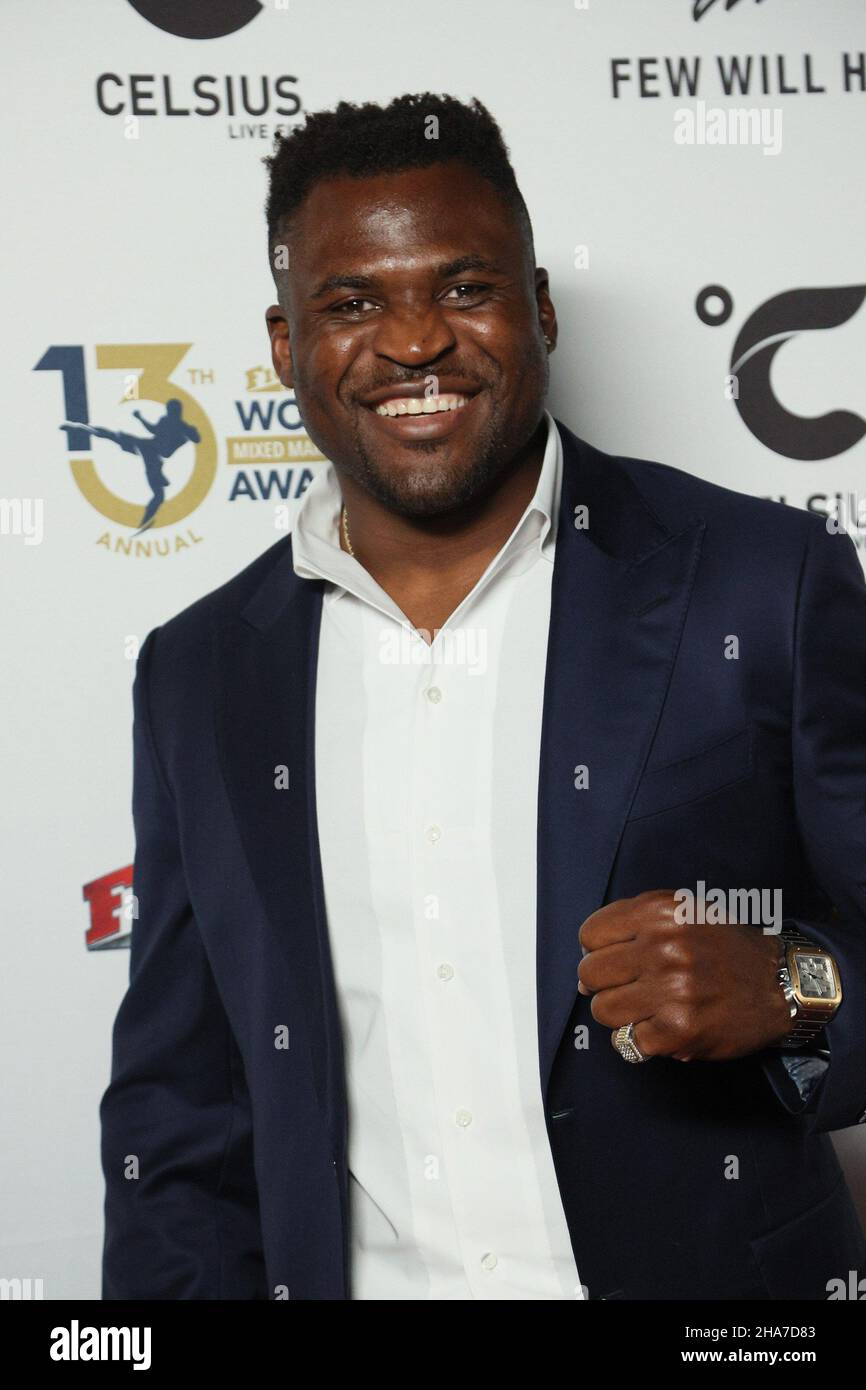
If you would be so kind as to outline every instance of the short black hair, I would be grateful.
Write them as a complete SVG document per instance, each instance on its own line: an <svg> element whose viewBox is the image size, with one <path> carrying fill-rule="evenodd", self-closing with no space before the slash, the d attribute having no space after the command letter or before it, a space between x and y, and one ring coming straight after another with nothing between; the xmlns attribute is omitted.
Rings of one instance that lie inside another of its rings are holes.
<svg viewBox="0 0 866 1390"><path fill-rule="evenodd" d="M269 189L266 204L269 254L273 270L275 247L283 241L289 220L317 180L342 174L359 177L426 167L457 159L474 169L495 187L518 222L533 269L535 257L531 220L516 179L499 125L477 97L466 103L448 95L425 92L397 96L386 107L371 102L358 105L342 101L333 109L306 114L305 124L276 136L274 153L263 160L269 170Z"/></svg>

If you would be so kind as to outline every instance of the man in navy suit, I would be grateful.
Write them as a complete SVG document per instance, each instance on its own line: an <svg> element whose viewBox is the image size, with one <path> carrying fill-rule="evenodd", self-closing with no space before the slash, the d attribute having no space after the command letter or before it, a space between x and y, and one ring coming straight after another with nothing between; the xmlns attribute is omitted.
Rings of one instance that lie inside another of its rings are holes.
<svg viewBox="0 0 866 1390"><path fill-rule="evenodd" d="M114 1026L112 1079L101 1104L106 1210L103 1295L109 1299L828 1299L865 1272L866 1244L829 1133L866 1120L866 589L852 542L810 514L737 494L664 465L600 453L544 409L557 326L546 272L535 265L531 228L497 125L482 106L426 94L309 116L270 160L269 244L279 301L267 313L274 365L328 463L305 494L292 532L226 584L148 634L134 684L135 920L129 988Z"/></svg>

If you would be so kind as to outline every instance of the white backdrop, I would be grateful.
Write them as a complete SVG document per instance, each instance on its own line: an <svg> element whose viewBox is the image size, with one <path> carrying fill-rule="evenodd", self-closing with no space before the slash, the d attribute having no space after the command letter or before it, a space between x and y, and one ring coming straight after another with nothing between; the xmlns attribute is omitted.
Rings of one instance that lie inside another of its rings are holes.
<svg viewBox="0 0 866 1390"><path fill-rule="evenodd" d="M742 490L825 511L837 494L866 494L862 416L866 415L863 131L866 31L861 0L732 0L516 0L440 0L432 9L371 0L242 0L193 6L148 0L3 0L5 362L0 387L4 435L0 546L3 581L2 1065L3 1169L0 1185L0 1276L42 1278L45 1298L98 1298L103 1198L97 1108L109 1074L111 1026L129 971L120 908L132 858L130 689L137 645L151 628L227 578L281 536L281 491L292 499L318 465L287 393L272 390L263 313L273 296L266 254L263 164L275 126L298 120L296 112L426 90L481 97L500 122L533 219L539 263L548 267L560 325L550 403L553 413L602 449L658 459ZM136 549L133 534L148 496L141 460L107 439L77 440L58 428L67 419L143 434L133 409L154 423L174 395L201 436L169 459L166 508ZM677 136L717 132L715 109L765 109L765 143L678 143ZM246 10L253 18L223 37L187 38L160 27L162 12L182 17L189 9L204 17ZM848 1129L834 1140L866 1215L866 1131ZM722 80L732 57L751 57L751 94L725 96ZM774 300L740 345L740 412L729 377L735 340L756 309ZM693 93L670 91L682 59L698 80ZM709 324L695 310L701 291L715 284L730 296L708 300Z"/></svg>

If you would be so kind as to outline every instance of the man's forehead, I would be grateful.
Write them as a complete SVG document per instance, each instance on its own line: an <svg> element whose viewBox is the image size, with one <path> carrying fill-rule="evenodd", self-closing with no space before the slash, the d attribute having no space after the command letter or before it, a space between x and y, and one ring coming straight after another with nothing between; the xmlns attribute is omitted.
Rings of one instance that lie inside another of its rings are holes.
<svg viewBox="0 0 866 1390"><path fill-rule="evenodd" d="M389 264L394 268L414 263L420 266L443 264L470 253L496 260L519 253L520 234L493 184L463 164L442 164L425 168L357 178L337 176L319 181L308 193L294 222L294 265L314 272L325 263L351 254L353 262L367 261L384 272Z"/></svg>

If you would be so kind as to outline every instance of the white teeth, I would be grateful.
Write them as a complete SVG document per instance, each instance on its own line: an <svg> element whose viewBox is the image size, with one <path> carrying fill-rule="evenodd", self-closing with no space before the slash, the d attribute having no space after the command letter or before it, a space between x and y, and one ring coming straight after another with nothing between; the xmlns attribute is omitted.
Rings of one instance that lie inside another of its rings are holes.
<svg viewBox="0 0 866 1390"><path fill-rule="evenodd" d="M380 403L374 407L375 413L385 416L429 414L463 408L467 403L469 398L453 394L435 396L394 398Z"/></svg>

